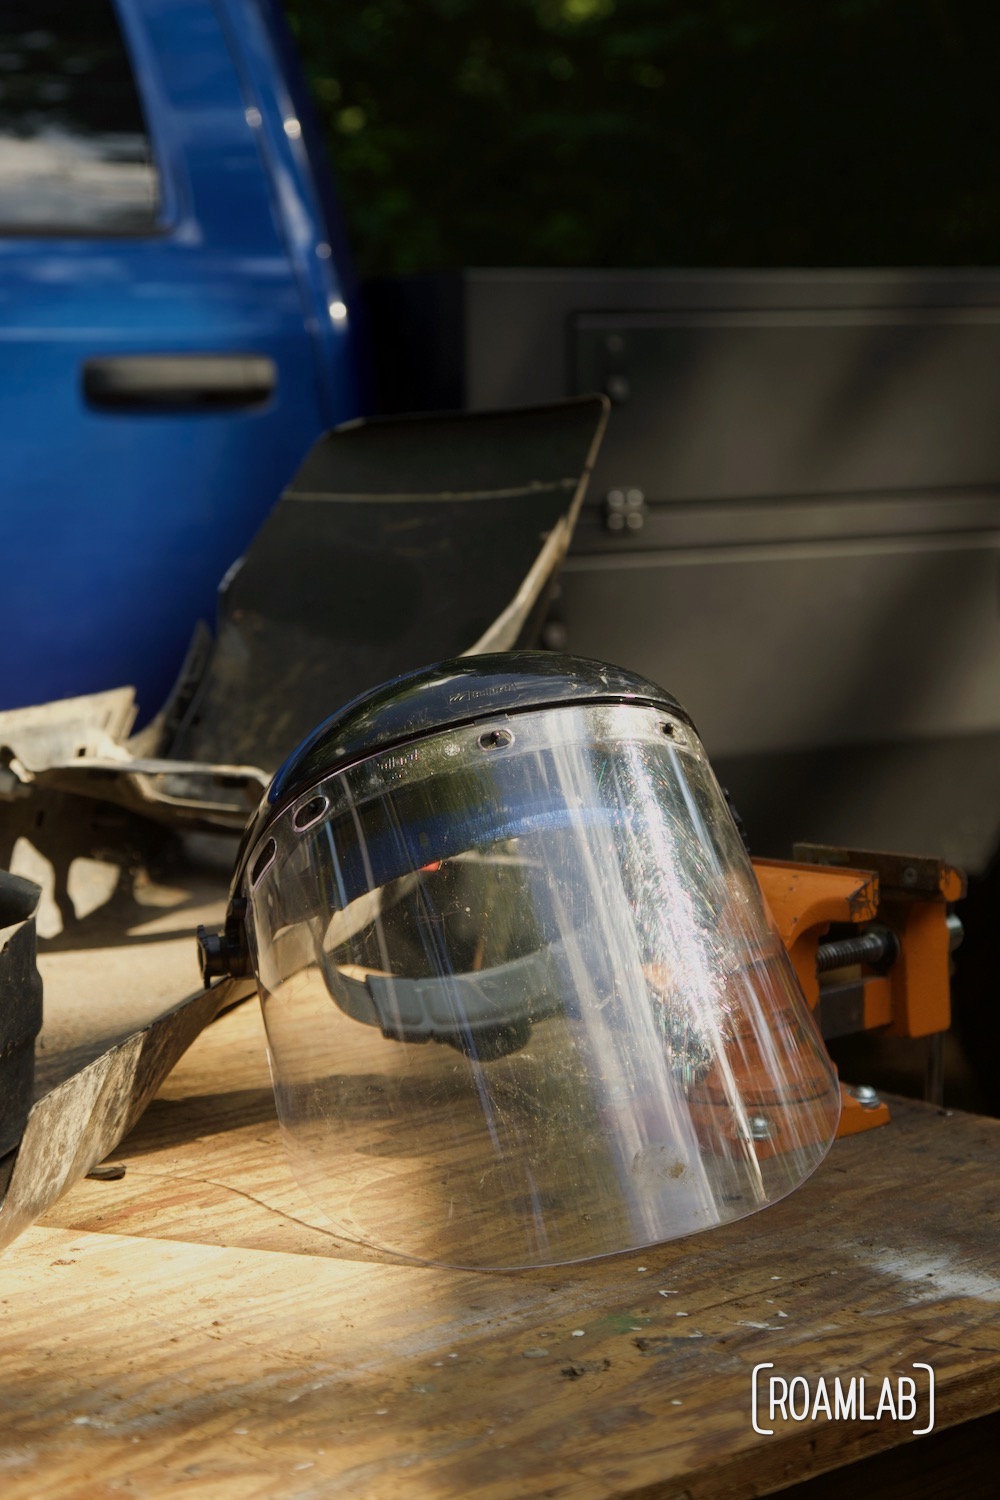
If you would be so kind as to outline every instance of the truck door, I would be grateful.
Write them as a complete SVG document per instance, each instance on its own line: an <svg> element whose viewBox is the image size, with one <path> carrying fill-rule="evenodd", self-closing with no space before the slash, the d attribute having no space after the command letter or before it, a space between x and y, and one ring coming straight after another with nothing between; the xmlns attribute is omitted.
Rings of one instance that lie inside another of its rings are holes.
<svg viewBox="0 0 1000 1500"><path fill-rule="evenodd" d="M239 22L256 20L252 4L217 9L211 0L35 0L0 19L0 459L4 570L0 606L0 706L13 706L125 684L135 685L145 717L163 702L198 618L213 619L216 585L249 540L317 434L356 412L347 316L330 247L311 216L305 160L294 157L297 120L285 114L280 157L266 128L276 100L261 101L262 57L252 77L241 64ZM316 274L303 275L304 254L320 258L329 295L319 304Z"/></svg>

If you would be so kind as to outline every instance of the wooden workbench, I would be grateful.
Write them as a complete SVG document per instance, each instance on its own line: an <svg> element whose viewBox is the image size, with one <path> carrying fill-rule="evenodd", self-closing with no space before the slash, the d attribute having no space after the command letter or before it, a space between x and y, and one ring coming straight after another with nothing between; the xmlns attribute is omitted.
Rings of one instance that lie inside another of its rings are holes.
<svg viewBox="0 0 1000 1500"><path fill-rule="evenodd" d="M816 1175L786 1201L745 1221L650 1251L564 1269L512 1274L453 1272L395 1263L338 1243L320 1228L286 1166L274 1116L256 1002L228 1013L199 1038L116 1156L128 1169L121 1181L83 1181L3 1256L0 1382L0 1492L5 1500L90 1497L415 1497L419 1500L544 1496L567 1500L754 1496L891 1447L931 1478L943 1435L913 1441L910 1422L791 1423L765 1438L750 1428L751 1369L764 1360L785 1376L908 1374L913 1361L928 1361L937 1371L937 1424L996 1440L996 1426L974 1421L1000 1409L1000 1123L898 1101L890 1127L838 1143ZM932 1485L905 1494L994 1493Z"/></svg>

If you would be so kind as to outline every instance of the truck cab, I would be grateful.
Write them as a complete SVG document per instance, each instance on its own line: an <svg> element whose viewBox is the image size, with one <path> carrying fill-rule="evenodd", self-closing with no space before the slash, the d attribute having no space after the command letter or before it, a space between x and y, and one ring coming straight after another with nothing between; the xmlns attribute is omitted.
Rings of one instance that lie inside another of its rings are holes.
<svg viewBox="0 0 1000 1500"><path fill-rule="evenodd" d="M127 684L135 686L144 718L164 702L198 619L213 620L218 581L242 552L317 435L361 410L354 293L322 155L313 147L307 102L277 0L37 0L0 18L0 443L5 571L0 596L0 709Z"/></svg>

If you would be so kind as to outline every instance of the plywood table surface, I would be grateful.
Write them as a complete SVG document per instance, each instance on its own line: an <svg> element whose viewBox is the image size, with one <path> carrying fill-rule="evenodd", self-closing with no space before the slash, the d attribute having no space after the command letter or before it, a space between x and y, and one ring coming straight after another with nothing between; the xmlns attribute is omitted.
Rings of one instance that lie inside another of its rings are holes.
<svg viewBox="0 0 1000 1500"><path fill-rule="evenodd" d="M786 1201L743 1222L660 1248L563 1269L513 1274L454 1272L393 1262L336 1241L320 1227L285 1163L273 1111L256 1002L229 1013L202 1034L116 1156L128 1169L121 1181L83 1181L2 1257L0 1392L0 1494L7 1500L77 1497L413 1497L417 1500L542 1496L565 1500L754 1496L890 1446L911 1441L911 1422L788 1423L766 1438L751 1430L751 1371L767 1360L784 1376L909 1374L915 1360L936 1368L939 1428L1000 1409L1000 1123L897 1101L891 1126L837 1143L818 1173Z"/></svg>

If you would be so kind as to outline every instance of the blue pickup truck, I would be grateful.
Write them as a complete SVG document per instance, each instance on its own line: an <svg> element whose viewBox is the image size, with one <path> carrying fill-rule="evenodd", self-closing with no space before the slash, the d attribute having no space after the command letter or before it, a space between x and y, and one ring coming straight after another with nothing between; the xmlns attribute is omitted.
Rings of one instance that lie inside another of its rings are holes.
<svg viewBox="0 0 1000 1500"><path fill-rule="evenodd" d="M356 303L325 161L313 135L303 83L278 0L33 0L0 16L0 463L3 527L0 615L0 708L126 684L135 685L144 717L164 701L198 618L212 619L218 582L249 541L317 435L361 410Z"/></svg>

